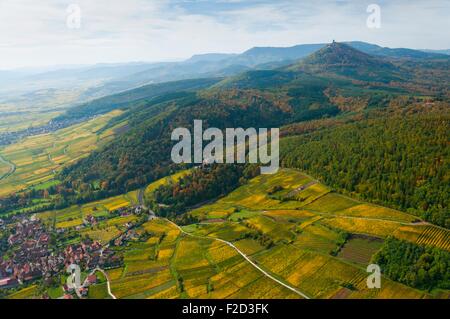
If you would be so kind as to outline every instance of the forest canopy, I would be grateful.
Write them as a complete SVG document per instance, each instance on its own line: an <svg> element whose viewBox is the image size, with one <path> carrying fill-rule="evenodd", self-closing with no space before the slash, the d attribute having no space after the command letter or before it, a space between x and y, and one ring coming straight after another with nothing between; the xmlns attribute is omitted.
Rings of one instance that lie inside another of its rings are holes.
<svg viewBox="0 0 450 319"><path fill-rule="evenodd" d="M388 238L381 249L373 258L373 262L379 265L385 275L394 280L416 288L431 290L434 288L450 289L450 253L436 248L419 246L411 243L392 238Z"/></svg>
<svg viewBox="0 0 450 319"><path fill-rule="evenodd" d="M281 141L281 158L283 166L296 168L306 171L339 191L373 202L386 205L415 214L426 220L450 228L449 198L450 188L450 150L449 146L450 114L419 114L402 117L398 116L366 120L339 126L285 139Z"/></svg>

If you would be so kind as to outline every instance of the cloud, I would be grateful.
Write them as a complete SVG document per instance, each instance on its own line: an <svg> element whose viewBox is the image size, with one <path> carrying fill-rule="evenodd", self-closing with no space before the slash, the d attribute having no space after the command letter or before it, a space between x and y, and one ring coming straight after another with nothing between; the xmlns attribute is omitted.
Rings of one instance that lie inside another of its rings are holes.
<svg viewBox="0 0 450 319"><path fill-rule="evenodd" d="M280 0L275 1L261 0L126 0L69 0L0 0L0 68L9 68L28 65L81 64L103 62L148 61L165 60L188 57L193 54L211 52L241 52L253 46L286 46L296 44L351 40L361 40L393 47L434 48L449 48L450 42L447 32L450 27L447 17L450 7L450 3L444 0L416 1L399 0L395 2L383 0L378 1L382 10L382 29L370 30L366 25L368 4L377 1L337 0L312 1ZM81 7L81 29L70 29L66 27L67 8L73 2Z"/></svg>

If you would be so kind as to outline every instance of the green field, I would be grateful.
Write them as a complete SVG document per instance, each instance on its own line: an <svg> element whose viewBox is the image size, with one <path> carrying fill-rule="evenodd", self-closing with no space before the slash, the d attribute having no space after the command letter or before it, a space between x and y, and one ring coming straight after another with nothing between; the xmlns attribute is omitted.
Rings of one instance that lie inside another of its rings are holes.
<svg viewBox="0 0 450 319"><path fill-rule="evenodd" d="M137 216L132 215L123 217L110 215L115 209L133 206L137 204L136 200L136 191L125 194L81 205L72 206L65 209L49 211L37 214L37 217L43 221L48 226L54 226L58 229L62 229L68 231L67 235L75 234L78 239L85 236L89 236L92 240L97 240L105 244L122 234L125 228L124 225L127 223L137 221ZM100 220L96 225L85 225L84 221L88 214Z"/></svg>
<svg viewBox="0 0 450 319"><path fill-rule="evenodd" d="M0 179L0 196L4 196L33 186L42 187L42 185L52 181L56 173L66 166L71 164L84 157L94 150L100 147L112 139L114 134L114 128L98 133L108 122L112 118L121 114L121 111L115 111L105 115L86 122L65 128L52 133L28 137L16 143L0 149L0 155L7 161L13 164L16 167L14 173ZM0 163L0 176L2 176L6 169L4 163Z"/></svg>
<svg viewBox="0 0 450 319"><path fill-rule="evenodd" d="M221 199L190 211L200 222L182 227L183 233L173 223L161 218L146 222L134 229L138 236L148 234L145 240L133 239L122 246L113 248L116 253L123 256L123 267L108 270L113 294L121 298L301 298L301 296L281 285L274 278L312 298L422 298L431 297L430 293L412 288L383 277L382 289L368 289L366 285L366 268L374 254L379 250L384 238L392 236L412 242L449 250L449 231L428 224L416 223L416 217L394 210L360 202L332 192L325 186L296 170L281 170L273 176L258 176ZM105 243L125 232L124 223L136 220L136 216L120 217L110 217L111 209L137 204L137 191L127 194L62 210L37 214L46 224L54 223L56 227L68 229L70 234L78 234L76 241L84 235ZM87 214L105 218L96 225L74 230ZM90 293L89 298L107 298L104 284L99 284ZM236 248L272 277L267 276L240 255ZM181 175L156 182L161 185ZM235 249L221 239L234 245ZM448 295L445 291L440 296Z"/></svg>
<svg viewBox="0 0 450 319"><path fill-rule="evenodd" d="M18 115L3 115L1 111L5 112L8 109L0 106L0 132L11 132L18 131L26 129L30 127L36 127L47 124L50 120L60 114L61 114L61 111L45 112L27 112L26 110L22 113Z"/></svg>
<svg viewBox="0 0 450 319"><path fill-rule="evenodd" d="M125 268L118 270L111 270L110 275L112 282L112 292L121 298L233 298L293 298L297 296L281 286L271 282L244 260L236 251L224 244L214 240L183 236L176 227L163 220L154 220L143 225L141 231L151 231L158 239L164 234L162 242L150 240L150 243L134 243L126 248L125 259ZM250 242L247 246L253 246Z"/></svg>
<svg viewBox="0 0 450 319"><path fill-rule="evenodd" d="M152 183L145 188L144 197L146 200L151 198L153 192L159 187L166 184L171 183L177 182L178 180L187 175L190 174L190 170L183 170L167 177L162 178Z"/></svg>
<svg viewBox="0 0 450 319"><path fill-rule="evenodd" d="M347 260L364 265L369 264L372 256L376 252L381 248L383 241L376 238L370 237L357 237L349 239L342 248L337 257Z"/></svg>
<svg viewBox="0 0 450 319"><path fill-rule="evenodd" d="M381 247L382 240L370 236L383 237L391 236L446 249L450 243L449 232L431 225L426 226L415 222L418 218L395 210L360 202L332 192L318 182L299 191L299 182L311 185L310 178L295 170L281 170L277 175L269 177L263 176L258 177L216 202L196 209L190 213L208 223L211 213L226 212L224 221L184 227L185 230L196 235L214 237L234 242L257 260L259 265L315 298L423 298L428 294L384 278L385 284L381 290L373 291L365 287L366 274L365 269L374 253ZM268 195L267 191L278 185L282 187L277 196ZM241 239L256 230L259 235L254 239ZM269 238L276 244L269 247L260 244ZM346 240L344 234L351 234L350 238ZM291 195L286 201L286 193Z"/></svg>

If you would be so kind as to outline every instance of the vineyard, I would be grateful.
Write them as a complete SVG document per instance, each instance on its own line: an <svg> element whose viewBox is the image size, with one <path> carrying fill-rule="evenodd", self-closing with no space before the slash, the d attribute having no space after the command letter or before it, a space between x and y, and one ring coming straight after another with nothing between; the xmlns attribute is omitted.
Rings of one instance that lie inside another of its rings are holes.
<svg viewBox="0 0 450 319"><path fill-rule="evenodd" d="M281 170L278 174L271 176L259 176L219 200L192 210L188 213L195 217L197 222L181 228L192 236L185 235L173 224L161 218L145 222L133 230L137 235L125 245L114 247L115 252L123 257L123 266L107 270L111 283L112 292L119 298L298 298L301 297L263 274L242 257L235 249L215 239L227 240L272 276L314 298L422 298L430 296L429 292L421 291L383 277L383 288L375 290L366 287L367 273L365 269L386 239L392 236L420 245L427 245L448 250L450 243L448 231L431 225L416 222L415 217L398 211L360 202L330 191L326 187L295 170ZM123 224L136 222L136 216L111 216L111 210L137 204L137 191L122 195L61 210L37 214L48 225L55 224L57 229L65 229L78 237L70 239L73 243L85 236L106 243L120 235L126 230ZM89 214L100 218L99 224L74 231ZM91 294L91 298L100 298L105 295L104 287L99 286ZM181 174L155 182L160 185L176 180ZM314 199L303 201L302 192L307 192L307 198L311 198L311 187L314 187ZM147 187L146 198L151 197L157 186ZM446 292L438 291L433 295L446 296Z"/></svg>
<svg viewBox="0 0 450 319"><path fill-rule="evenodd" d="M430 225L419 225L415 226L405 226L398 229L394 236L398 238L410 241L420 245L425 245L435 247L449 251L450 251L450 232L445 229Z"/></svg>
<svg viewBox="0 0 450 319"><path fill-rule="evenodd" d="M101 132L100 131L107 124L109 120L121 114L121 111L115 111L105 115L91 120L87 122L56 131L57 132L28 137L17 143L7 146L0 150L0 155L15 166L14 173L0 180L0 196L5 196L29 187L43 185L44 188L50 186L47 182L52 181L58 171L86 156L94 150L104 145L114 137L114 127ZM0 167L0 173L5 168Z"/></svg>
<svg viewBox="0 0 450 319"><path fill-rule="evenodd" d="M370 261L372 256L381 248L383 241L379 239L365 236L364 237L360 236L360 237L351 238L342 248L337 256L340 258L363 265L368 265Z"/></svg>

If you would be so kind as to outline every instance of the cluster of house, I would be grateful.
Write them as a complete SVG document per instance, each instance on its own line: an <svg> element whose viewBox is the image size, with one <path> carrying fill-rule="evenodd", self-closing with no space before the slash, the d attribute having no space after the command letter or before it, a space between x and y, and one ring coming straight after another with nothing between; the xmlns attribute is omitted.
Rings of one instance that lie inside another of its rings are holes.
<svg viewBox="0 0 450 319"><path fill-rule="evenodd" d="M145 209L139 205L137 206L120 208L116 210L110 212L111 215L124 217L129 216L134 214L139 215L143 213ZM83 218L83 224L75 226L74 228L77 232L87 227L94 226L98 224L100 220L107 218L108 217L95 217L90 214ZM68 231L68 228L59 228L56 230L58 234L62 234ZM129 228L130 225L126 224L124 227Z"/></svg>
<svg viewBox="0 0 450 319"><path fill-rule="evenodd" d="M86 118L81 119L70 119L54 121L51 121L47 124L35 127L30 127L26 129L18 131L8 131L0 133L0 145L8 145L13 143L25 137L37 135L44 134L64 128L86 120Z"/></svg>
<svg viewBox="0 0 450 319"><path fill-rule="evenodd" d="M8 258L0 256L0 289L5 288L12 288L29 281L39 278L46 280L50 280L52 276L63 271L71 264L77 264L86 269L93 269L97 267L113 267L121 265L122 259L113 253L113 251L101 245L101 243L87 239L80 244L70 245L64 249L60 249L49 247L50 241L50 236L43 225L39 220L23 218L15 224L8 239L8 244L10 248Z"/></svg>
<svg viewBox="0 0 450 319"><path fill-rule="evenodd" d="M132 225L131 223L127 223L126 225L129 230L125 232L113 241L115 246L120 246L124 245L127 241L138 239L139 237L135 230L131 229Z"/></svg>
<svg viewBox="0 0 450 319"><path fill-rule="evenodd" d="M13 287L25 282L44 276L49 277L60 269L60 265L64 260L62 255L55 254L49 251L48 246L50 242L50 236L46 231L42 224L37 220L24 218L16 224L11 234L8 238L8 245L13 248L11 257L7 259L0 257L0 288L4 288Z"/></svg>
<svg viewBox="0 0 450 319"><path fill-rule="evenodd" d="M135 206L127 207L123 207L113 211L111 211L111 214L116 214L122 217L124 217L132 215L139 215L143 213L144 213L145 210L144 210L143 206L139 205Z"/></svg>
<svg viewBox="0 0 450 319"><path fill-rule="evenodd" d="M87 226L90 225L96 225L97 223L97 221L94 216L90 215L87 215L83 220L83 224Z"/></svg>
<svg viewBox="0 0 450 319"><path fill-rule="evenodd" d="M115 255L113 251L97 242L88 239L81 243L70 245L63 250L49 247L51 237L42 223L33 217L29 218L22 216L13 216L14 225L8 238L8 245L11 249L8 258L0 256L0 289L15 287L23 283L39 278L50 280L54 274L61 273L69 264L76 264L85 269L93 269L97 267L107 268L120 266L123 262L121 257ZM113 241L116 246L120 246L131 240L140 238L133 228L134 224L129 222L124 225L127 231ZM110 213L122 216L128 216L133 214L140 215L145 211L142 206L133 206L119 209ZM98 222L94 216L89 215L84 218L84 227L94 225ZM0 229L5 227L5 222L0 219ZM90 281L86 281L86 291ZM80 290L81 295L88 292ZM58 228L57 233L61 233Z"/></svg>
<svg viewBox="0 0 450 319"><path fill-rule="evenodd" d="M79 244L74 244L67 246L64 252L64 262L67 266L72 264L76 264L82 266L86 269L92 269L98 266L102 266L106 264L112 257L114 260L114 252L108 248L104 247L97 241L90 241L88 240Z"/></svg>
<svg viewBox="0 0 450 319"><path fill-rule="evenodd" d="M123 225L128 230L124 232L124 233L114 240L114 245L116 246L120 246L124 245L127 241L138 239L140 237L133 228L136 224L132 222L128 222ZM144 208L141 206L136 206L134 207L122 208L117 211L122 217L128 216L133 214L138 215L139 215L144 212Z"/></svg>
<svg viewBox="0 0 450 319"><path fill-rule="evenodd" d="M48 244L50 237L46 232L42 224L39 220L33 218L29 219L25 218L17 223L11 235L9 236L8 241L9 245L13 246L12 245L28 243L28 245L34 246L33 243L37 246L43 246Z"/></svg>

